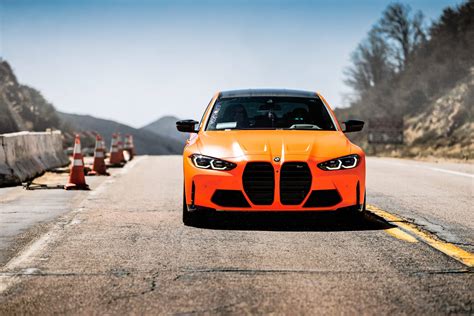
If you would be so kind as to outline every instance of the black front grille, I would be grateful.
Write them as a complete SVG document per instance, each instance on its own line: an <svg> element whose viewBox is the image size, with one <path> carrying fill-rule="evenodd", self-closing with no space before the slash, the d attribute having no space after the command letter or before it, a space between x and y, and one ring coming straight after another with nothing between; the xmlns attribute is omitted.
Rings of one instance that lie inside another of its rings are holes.
<svg viewBox="0 0 474 316"><path fill-rule="evenodd" d="M244 190L247 195L253 204L258 205L272 205L274 198L274 191L275 185L274 168L270 163L264 162L249 162L246 166L242 177Z"/></svg>
<svg viewBox="0 0 474 316"><path fill-rule="evenodd" d="M311 189L312 177L311 172L306 162L289 162L282 165L280 176L280 199L282 204L287 205L296 205L301 204Z"/></svg>
<svg viewBox="0 0 474 316"><path fill-rule="evenodd" d="M249 203L248 203L243 194L240 190L216 190L212 197L211 201L216 204L220 206L227 207L250 207Z"/></svg>
<svg viewBox="0 0 474 316"><path fill-rule="evenodd" d="M317 190L313 191L308 199L305 204L304 207L326 207L333 206L337 204L342 200L337 190L333 189L329 190Z"/></svg>

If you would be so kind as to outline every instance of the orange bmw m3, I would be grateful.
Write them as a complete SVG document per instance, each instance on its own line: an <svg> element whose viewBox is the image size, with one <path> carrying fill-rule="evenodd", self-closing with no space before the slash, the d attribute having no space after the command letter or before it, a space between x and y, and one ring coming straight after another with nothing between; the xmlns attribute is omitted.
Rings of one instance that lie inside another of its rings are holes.
<svg viewBox="0 0 474 316"><path fill-rule="evenodd" d="M189 226L216 212L239 211L335 211L339 210L364 212L365 208L365 155L362 149L350 142L345 133L362 130L364 122L356 120L346 121L340 126L332 110L322 96L314 92L279 89L252 89L219 92L212 98L200 122L189 120L177 121L178 131L191 133L184 150L183 159L184 169L183 220Z"/></svg>

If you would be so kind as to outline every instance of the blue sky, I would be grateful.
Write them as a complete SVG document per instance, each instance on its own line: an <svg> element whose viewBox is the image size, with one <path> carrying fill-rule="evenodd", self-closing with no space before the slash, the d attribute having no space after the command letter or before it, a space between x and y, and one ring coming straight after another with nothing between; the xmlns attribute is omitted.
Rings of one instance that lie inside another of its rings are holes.
<svg viewBox="0 0 474 316"><path fill-rule="evenodd" d="M40 90L46 98L62 111L108 118L139 127L165 115L175 115L181 118L200 118L202 112L215 91L238 88L269 87L314 90L321 92L333 107L348 105L345 96L351 90L343 84L343 69L350 65L350 54L391 1L374 0L350 1L155 1L148 0L44 1L0 0L0 56L10 62L19 80ZM433 0L404 1L415 10L422 10L429 21L437 18L445 7L458 4L463 1Z"/></svg>

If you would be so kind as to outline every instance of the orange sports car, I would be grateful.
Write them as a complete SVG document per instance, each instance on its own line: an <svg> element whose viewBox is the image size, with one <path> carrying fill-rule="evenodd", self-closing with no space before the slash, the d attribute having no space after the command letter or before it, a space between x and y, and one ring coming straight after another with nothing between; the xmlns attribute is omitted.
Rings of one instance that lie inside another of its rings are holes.
<svg viewBox="0 0 474 316"><path fill-rule="evenodd" d="M252 89L219 92L212 98L200 122L189 120L177 121L178 131L191 133L184 150L183 158L184 170L183 223L191 225L217 211L333 211L338 210L365 211L365 155L361 148L351 143L344 133L363 130L364 121L350 120L343 123L344 129L340 126L332 110L322 96L314 92L279 89Z"/></svg>

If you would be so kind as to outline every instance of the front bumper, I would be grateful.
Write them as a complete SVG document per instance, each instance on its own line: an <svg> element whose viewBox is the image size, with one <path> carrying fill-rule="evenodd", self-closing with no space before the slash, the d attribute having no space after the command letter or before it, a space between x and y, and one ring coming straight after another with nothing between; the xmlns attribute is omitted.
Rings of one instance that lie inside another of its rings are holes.
<svg viewBox="0 0 474 316"><path fill-rule="evenodd" d="M271 162L274 169L274 195L273 202L269 205L255 205L245 191L242 178L247 162L268 162L268 158L255 156L249 157L244 161L240 160L226 159L237 164L236 168L230 171L219 171L196 168L188 157L184 157L185 187L186 204L199 208L208 208L223 211L321 211L335 210L361 204L364 198L365 184L365 159L361 159L359 165L352 169L336 171L324 171L318 168L317 164L328 159L308 160L304 161L296 158L287 158L279 163ZM280 199L280 171L283 164L290 162L306 162L310 170L312 179L309 191L301 203L294 205L285 205ZM232 206L232 203L226 203L229 199L225 196L219 199L215 196L230 190L231 196L236 196L240 191L244 201L240 200L239 206Z"/></svg>

